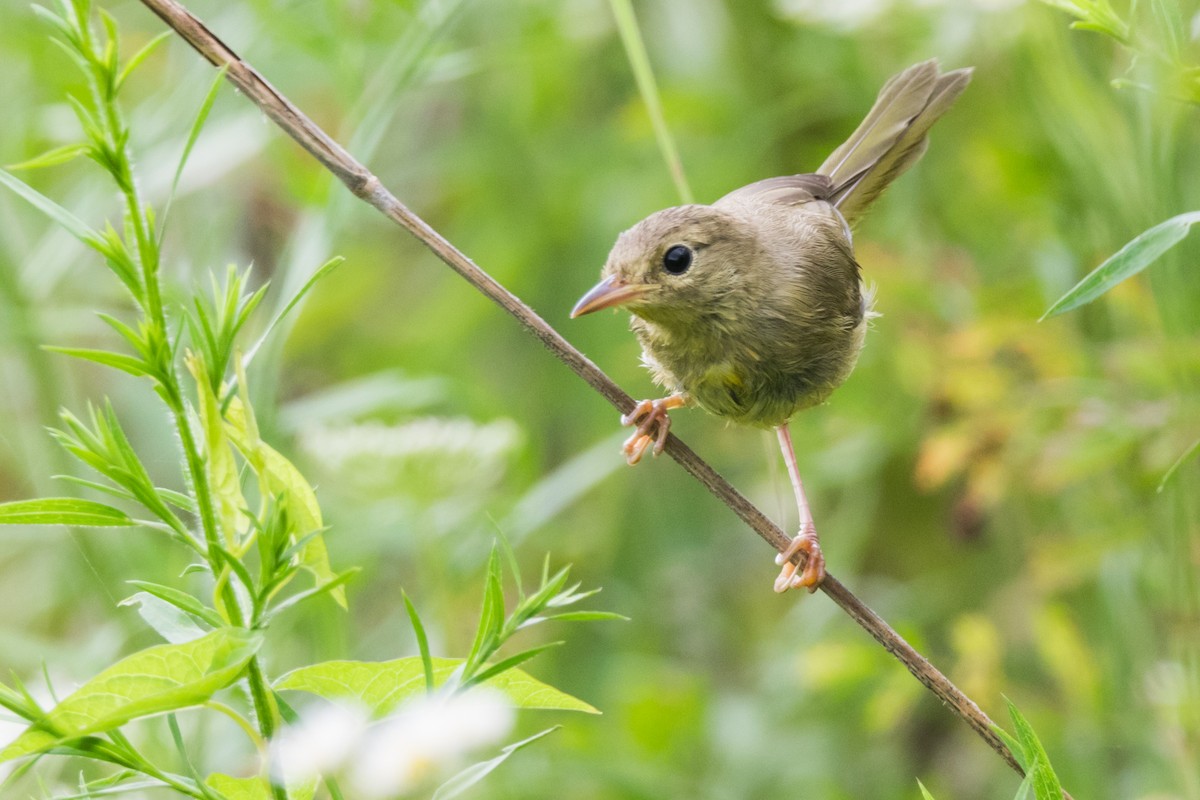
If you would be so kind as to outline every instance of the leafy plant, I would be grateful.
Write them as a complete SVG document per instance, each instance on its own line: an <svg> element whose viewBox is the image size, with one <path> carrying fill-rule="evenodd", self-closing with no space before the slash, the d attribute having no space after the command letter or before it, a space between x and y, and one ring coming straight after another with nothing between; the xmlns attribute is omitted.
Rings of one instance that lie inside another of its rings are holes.
<svg viewBox="0 0 1200 800"><path fill-rule="evenodd" d="M118 504L67 496L0 503L0 524L116 528L142 527L160 533L195 557L184 575L204 575L203 594L143 580L130 581L139 591L126 600L166 642L128 655L47 708L18 679L0 687L0 705L29 725L0 752L0 762L29 758L17 776L46 754L75 756L116 766L118 771L80 783L81 796L159 786L194 798L312 797L313 785L283 786L264 759L257 777L237 779L217 773L205 776L194 764L174 714L201 706L232 718L260 751L295 714L277 693L292 689L329 697L326 681L359 693L383 692L371 711L386 715L408 696L446 686L458 694L484 685L502 693L514 707L595 711L590 707L515 668L552 645L539 645L493 663L491 658L519 630L546 620L613 618L604 612L557 611L593 594L567 586L567 570L544 570L539 588L527 597L519 587L516 608L506 616L499 554L492 555L478 633L467 659L434 659L415 608L404 598L420 644L420 656L376 665L342 661L305 666L272 683L260 658L265 630L277 616L325 595L346 609L345 586L358 570L333 570L324 540L325 526L314 489L290 461L261 438L247 386L246 369L262 338L243 355L242 341L268 286L253 287L250 272L230 266L221 280L213 276L211 292L175 308L164 299L162 244L168 213L158 214L141 196L119 95L131 74L164 39L162 35L122 61L116 22L101 10L101 34L94 30L89 0L63 0L57 10L34 9L56 30L56 41L82 71L88 93L69 99L84 132L84 142L55 149L14 168L48 167L84 156L99 165L120 190L121 223L97 230L11 173L0 169L0 181L99 254L132 300L132 319L99 314L124 344L119 351L56 346L53 351L108 367L148 381L171 420L187 490L181 493L157 486L108 401L79 415L63 410L54 437L67 452L96 473L96 478L66 477L67 482ZM167 769L142 753L123 729L129 722L164 715L184 770ZM177 183L224 76L218 74L191 128L173 180ZM317 269L265 328L264 337L340 259L334 257ZM240 688L247 690L250 708L240 709L215 697ZM507 747L475 781L532 738ZM458 787L474 782L459 776Z"/></svg>

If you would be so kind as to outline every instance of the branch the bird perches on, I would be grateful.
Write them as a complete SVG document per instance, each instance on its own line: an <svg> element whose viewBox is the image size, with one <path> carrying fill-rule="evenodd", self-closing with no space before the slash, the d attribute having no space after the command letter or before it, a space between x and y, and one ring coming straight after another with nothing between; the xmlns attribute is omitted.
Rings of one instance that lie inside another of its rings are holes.
<svg viewBox="0 0 1200 800"><path fill-rule="evenodd" d="M407 230L460 276L514 317L547 348L622 413L630 412L636 402L538 315L392 195L368 169L349 154L184 7L173 0L141 0L149 8L213 65L227 70L226 77L262 111L361 199ZM1020 775L1025 773L1006 744L993 730L994 723L979 707L838 580L828 573L819 588L967 724ZM792 539L674 434L669 436L664 450L778 552L784 552Z"/></svg>

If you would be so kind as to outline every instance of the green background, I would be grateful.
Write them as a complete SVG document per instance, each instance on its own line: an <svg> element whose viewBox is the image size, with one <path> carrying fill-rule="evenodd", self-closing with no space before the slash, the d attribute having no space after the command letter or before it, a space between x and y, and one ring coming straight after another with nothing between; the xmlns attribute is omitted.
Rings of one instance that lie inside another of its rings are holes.
<svg viewBox="0 0 1200 800"><path fill-rule="evenodd" d="M1041 312L1094 266L1147 226L1200 205L1198 108L1173 100L1161 74L1099 34L1068 31L1067 16L1040 5L1001 0L843 3L656 0L634 4L686 173L701 202L759 178L813 169L860 121L886 77L926 57L976 69L973 85L934 130L926 158L891 189L856 233L857 253L880 310L857 371L826 405L800 415L791 426L831 570L999 721L1009 696L1037 728L1066 787L1078 798L1200 798L1200 466L1192 459L1157 493L1161 476L1200 434L1200 245L1188 241L1149 272L1080 311L1039 323ZM522 734L562 722L564 729L513 758L471 794L481 798L916 798L919 777L938 798L1011 797L1017 776L824 596L773 595L771 550L667 458L626 468L615 411L500 311L399 230L348 194L230 87L219 96L171 212L164 259L177 303L231 263L252 266L277 304L335 253L348 261L317 287L288 331L249 374L264 433L319 487L334 567L363 566L346 615L331 604L278 620L264 654L272 675L321 658L389 659L416 652L399 589L420 608L437 655L461 656L471 644L488 550L501 529L531 575L547 551L587 586L605 587L592 604L633 619L531 631L526 644L564 637L568 644L525 665L530 673L603 709L601 717L525 712ZM636 397L654 392L622 314L567 320L573 301L595 281L615 234L677 198L607 4L599 0L203 2L190 6L234 49L373 170L407 204L543 316ZM125 313L129 301L91 253L9 193L0 195L0 501L66 492L51 474L79 473L44 432L58 412L109 396L158 481L181 487L168 421L146 384L38 349L40 344L113 347L113 335L91 312ZM26 529L0 533L0 668L37 685L42 667L64 688L155 639L131 608L115 609L132 577L173 584L187 562L151 532ZM14 163L80 137L63 93L80 89L73 69L26 6L10 2L1 10L0 163ZM193 51L172 39L132 79L126 99L143 188L160 207L211 71ZM786 529L795 526L793 503L773 437L691 411L676 414L676 431ZM116 218L117 199L95 166L77 162L24 176L93 225ZM250 756L221 720L193 729L203 765L235 773ZM139 3L112 3L130 53L163 28ZM46 760L38 769L48 783L74 780L71 765ZM167 749L161 721L139 727L150 751ZM1197 31L1196 3L1182 3L1181 18ZM1180 44L1196 64L1197 37Z"/></svg>

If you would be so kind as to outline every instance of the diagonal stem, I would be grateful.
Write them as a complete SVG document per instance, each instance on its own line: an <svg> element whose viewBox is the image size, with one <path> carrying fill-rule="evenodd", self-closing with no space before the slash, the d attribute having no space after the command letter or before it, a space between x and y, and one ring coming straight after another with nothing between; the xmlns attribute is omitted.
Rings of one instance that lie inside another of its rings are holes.
<svg viewBox="0 0 1200 800"><path fill-rule="evenodd" d="M213 65L227 68L227 78L280 127L348 187L350 191L408 231L452 269L514 317L551 352L624 414L635 406L634 400L550 325L391 194L368 169L350 155L176 0L141 0ZM827 574L819 588L973 729L1019 774L1025 774L1006 744L991 730L994 724L980 708L839 581ZM667 438L666 452L778 552L784 552L792 539L703 460L689 446L672 434Z"/></svg>

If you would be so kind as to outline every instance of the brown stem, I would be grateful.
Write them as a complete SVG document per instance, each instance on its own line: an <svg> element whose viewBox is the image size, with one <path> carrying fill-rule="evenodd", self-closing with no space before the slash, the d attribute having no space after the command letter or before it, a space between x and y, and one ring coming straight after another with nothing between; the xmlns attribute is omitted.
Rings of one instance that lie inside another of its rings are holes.
<svg viewBox="0 0 1200 800"><path fill-rule="evenodd" d="M390 193L366 167L354 159L176 0L141 0L213 65L226 68L228 79L354 193L414 235L439 258L515 318L546 347L622 413L628 413L636 402L538 315L473 262ZM977 732L1016 772L1025 774L1004 742L993 732L991 719L944 675L919 654L883 620L831 575L827 575L819 588L901 662L923 684ZM681 440L671 434L664 450L778 552L784 551L791 539Z"/></svg>

